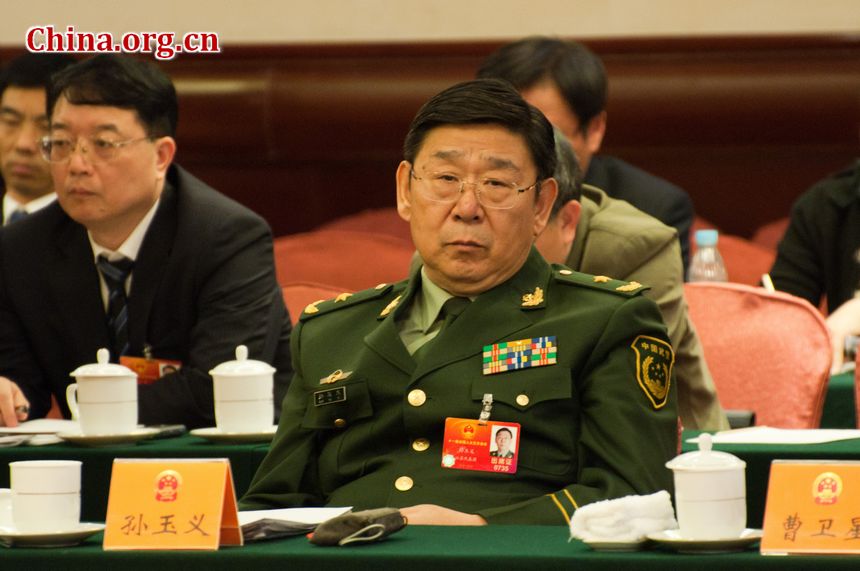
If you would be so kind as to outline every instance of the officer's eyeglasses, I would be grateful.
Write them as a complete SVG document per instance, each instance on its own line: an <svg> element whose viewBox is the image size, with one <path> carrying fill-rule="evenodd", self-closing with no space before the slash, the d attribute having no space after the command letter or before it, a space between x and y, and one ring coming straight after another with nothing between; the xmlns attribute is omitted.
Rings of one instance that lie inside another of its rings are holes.
<svg viewBox="0 0 860 571"><path fill-rule="evenodd" d="M477 181L469 181L462 179L456 175L444 172L433 172L421 177L416 174L414 168L410 170L412 178L423 183L420 187L420 191L425 198L434 202L451 203L457 201L467 185L472 185L479 203L486 208L497 209L511 209L515 204L518 196L539 184L540 180L526 187L518 187L517 183L496 177L487 177Z"/></svg>

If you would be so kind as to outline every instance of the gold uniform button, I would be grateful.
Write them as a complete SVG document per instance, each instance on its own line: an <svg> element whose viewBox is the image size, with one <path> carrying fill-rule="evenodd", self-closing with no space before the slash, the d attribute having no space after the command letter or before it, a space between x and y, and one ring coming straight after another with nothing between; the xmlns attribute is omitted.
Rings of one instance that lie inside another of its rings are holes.
<svg viewBox="0 0 860 571"><path fill-rule="evenodd" d="M402 491L404 492L409 490L413 487L414 483L410 477L406 476L398 477L395 483L395 487L398 491Z"/></svg>
<svg viewBox="0 0 860 571"><path fill-rule="evenodd" d="M430 443L428 439L424 438L417 438L412 443L412 447L414 451L421 452L426 451L430 447Z"/></svg>
<svg viewBox="0 0 860 571"><path fill-rule="evenodd" d="M409 404L415 407L422 406L426 401L426 395L424 391L419 389L416 389L409 392L407 398Z"/></svg>
<svg viewBox="0 0 860 571"><path fill-rule="evenodd" d="M526 406L529 404L530 400L528 396L524 394L521 394L516 397L516 401L518 405L522 406Z"/></svg>
<svg viewBox="0 0 860 571"><path fill-rule="evenodd" d="M559 270L559 272L562 275L571 275L573 272L571 270L565 269Z"/></svg>
<svg viewBox="0 0 860 571"><path fill-rule="evenodd" d="M342 428L346 426L347 423L345 419L339 418L334 420L334 426L338 428Z"/></svg>

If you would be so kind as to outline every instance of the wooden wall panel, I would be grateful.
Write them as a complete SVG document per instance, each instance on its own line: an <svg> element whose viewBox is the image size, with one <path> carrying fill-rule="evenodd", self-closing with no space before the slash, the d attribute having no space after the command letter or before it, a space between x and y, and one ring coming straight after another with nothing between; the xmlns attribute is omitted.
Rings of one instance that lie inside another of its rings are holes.
<svg viewBox="0 0 860 571"><path fill-rule="evenodd" d="M496 42L474 43L298 45L228 47L218 56L186 56L163 64L176 83L180 99L179 162L212 185L267 217L277 235L308 230L334 217L372 207L394 204L394 170L400 159L402 141L412 116L426 99L452 83L471 78L482 59L500 45ZM588 43L605 61L610 79L609 126L603 149L677 183L691 194L698 213L731 233L748 236L761 224L786 215L793 200L809 185L857 157L860 128L860 37L821 37L760 37L608 39ZM0 63L15 54L13 49L0 50Z"/></svg>

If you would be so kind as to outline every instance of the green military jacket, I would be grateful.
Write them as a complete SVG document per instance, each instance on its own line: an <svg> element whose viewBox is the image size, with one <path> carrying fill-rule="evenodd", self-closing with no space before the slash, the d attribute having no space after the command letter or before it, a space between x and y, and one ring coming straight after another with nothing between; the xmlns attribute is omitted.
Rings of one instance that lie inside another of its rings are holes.
<svg viewBox="0 0 860 571"><path fill-rule="evenodd" d="M410 356L400 339L395 321L403 316L420 284L420 272L413 272L409 280L314 304L307 307L292 335L294 377L284 402L277 435L240 506L244 509L331 505L357 508L400 507L428 503L482 516L491 523L566 524L577 506L604 499L671 489L672 478L664 463L677 453L677 413L672 351L657 306L641 294L642 286L616 281L603 282L560 266L550 267L534 248L522 269L508 281L478 296L459 318L436 339L418 364ZM520 423L517 471L513 475L442 467L443 432L446 417L478 419L484 393L493 394L492 420ZM484 375L482 364L483 347L497 343L555 335L558 363Z"/></svg>

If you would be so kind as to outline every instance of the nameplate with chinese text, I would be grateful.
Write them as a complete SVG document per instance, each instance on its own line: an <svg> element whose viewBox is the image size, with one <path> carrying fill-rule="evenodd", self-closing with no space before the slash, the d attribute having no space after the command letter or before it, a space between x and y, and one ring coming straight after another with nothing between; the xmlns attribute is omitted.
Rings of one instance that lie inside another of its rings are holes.
<svg viewBox="0 0 860 571"><path fill-rule="evenodd" d="M761 554L781 554L826 553L839 554L860 553L860 462L850 461L800 461L774 460L771 465L761 545Z"/></svg>
<svg viewBox="0 0 860 571"><path fill-rule="evenodd" d="M229 459L131 459L119 458L114 460L111 478L104 539L104 550L150 550L161 549L216 550L221 545L243 545L243 540L239 526L236 498Z"/></svg>

